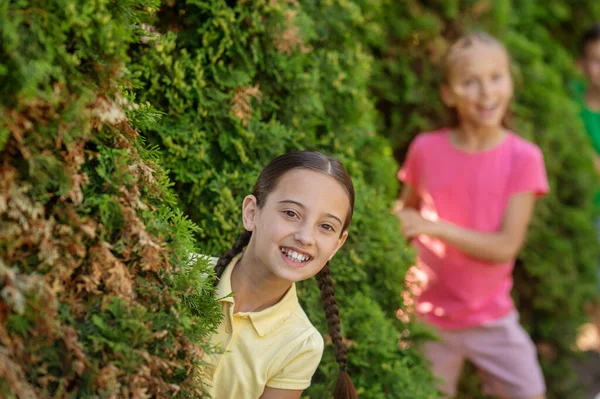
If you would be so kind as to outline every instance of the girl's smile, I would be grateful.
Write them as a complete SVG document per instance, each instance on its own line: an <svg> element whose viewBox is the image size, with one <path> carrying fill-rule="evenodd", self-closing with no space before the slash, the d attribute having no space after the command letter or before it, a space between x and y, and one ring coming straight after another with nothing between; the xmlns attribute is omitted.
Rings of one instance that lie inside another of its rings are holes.
<svg viewBox="0 0 600 399"><path fill-rule="evenodd" d="M494 117L497 113L503 111L503 109L499 106L499 102L497 102L492 105L477 105L477 109L480 119L484 120L487 119Z"/></svg>
<svg viewBox="0 0 600 399"><path fill-rule="evenodd" d="M302 267L314 257L296 248L288 247L280 247L281 253L284 260L294 267Z"/></svg>

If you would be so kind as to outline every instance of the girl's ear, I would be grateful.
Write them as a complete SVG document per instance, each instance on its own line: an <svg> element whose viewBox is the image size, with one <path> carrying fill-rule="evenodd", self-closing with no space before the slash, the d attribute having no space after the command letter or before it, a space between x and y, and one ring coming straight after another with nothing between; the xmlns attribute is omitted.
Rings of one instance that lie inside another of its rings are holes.
<svg viewBox="0 0 600 399"><path fill-rule="evenodd" d="M446 84L443 84L440 89L440 92L441 98L443 102L447 107L451 108L455 106L455 97L451 87Z"/></svg>
<svg viewBox="0 0 600 399"><path fill-rule="evenodd" d="M256 225L256 217L258 212L258 208L257 201L256 197L252 195L247 195L244 199L242 206L242 214L243 222L245 230L249 231L253 231Z"/></svg>

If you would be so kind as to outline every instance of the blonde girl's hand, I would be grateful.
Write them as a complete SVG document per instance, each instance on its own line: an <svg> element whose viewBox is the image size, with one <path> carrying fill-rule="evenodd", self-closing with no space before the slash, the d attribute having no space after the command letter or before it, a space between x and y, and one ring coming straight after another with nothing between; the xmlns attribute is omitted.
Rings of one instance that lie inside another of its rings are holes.
<svg viewBox="0 0 600 399"><path fill-rule="evenodd" d="M401 210L396 214L400 220L402 229L402 233L405 239L409 240L414 238L419 235L434 235L435 227L435 223L424 218L421 215L418 211L410 208L406 208Z"/></svg>

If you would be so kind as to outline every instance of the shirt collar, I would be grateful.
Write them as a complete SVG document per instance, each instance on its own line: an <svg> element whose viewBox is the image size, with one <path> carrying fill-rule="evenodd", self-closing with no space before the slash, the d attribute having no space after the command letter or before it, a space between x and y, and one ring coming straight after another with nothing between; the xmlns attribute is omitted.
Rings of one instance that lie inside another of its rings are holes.
<svg viewBox="0 0 600 399"><path fill-rule="evenodd" d="M294 283L279 302L263 310L256 312L239 312L236 316L242 316L247 315L250 319L259 336L264 336L272 332L293 314L298 306L298 302L296 290ZM217 286L216 293L217 300L221 302L227 302L233 305L235 300L232 295L231 282L231 275L234 268L241 258L242 253L233 258L224 271Z"/></svg>

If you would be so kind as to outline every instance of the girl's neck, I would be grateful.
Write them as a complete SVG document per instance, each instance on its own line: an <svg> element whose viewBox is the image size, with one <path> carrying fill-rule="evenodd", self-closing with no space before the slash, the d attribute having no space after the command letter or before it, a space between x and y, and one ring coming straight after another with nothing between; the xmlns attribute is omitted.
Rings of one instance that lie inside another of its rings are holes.
<svg viewBox="0 0 600 399"><path fill-rule="evenodd" d="M600 87L596 87L590 84L586 90L585 97L586 106L593 111L600 111Z"/></svg>
<svg viewBox="0 0 600 399"><path fill-rule="evenodd" d="M493 148L502 142L508 133L508 131L501 126L493 127L489 127L475 126L463 123L459 127L455 128L450 131L450 140L453 146L464 152L469 152L473 153L485 151Z"/></svg>
<svg viewBox="0 0 600 399"><path fill-rule="evenodd" d="M265 267L258 266L260 261L248 253L244 254L235 267L231 275L231 285L235 302L234 313L243 312L257 312L265 309L278 303L292 286L292 283L278 278Z"/></svg>

